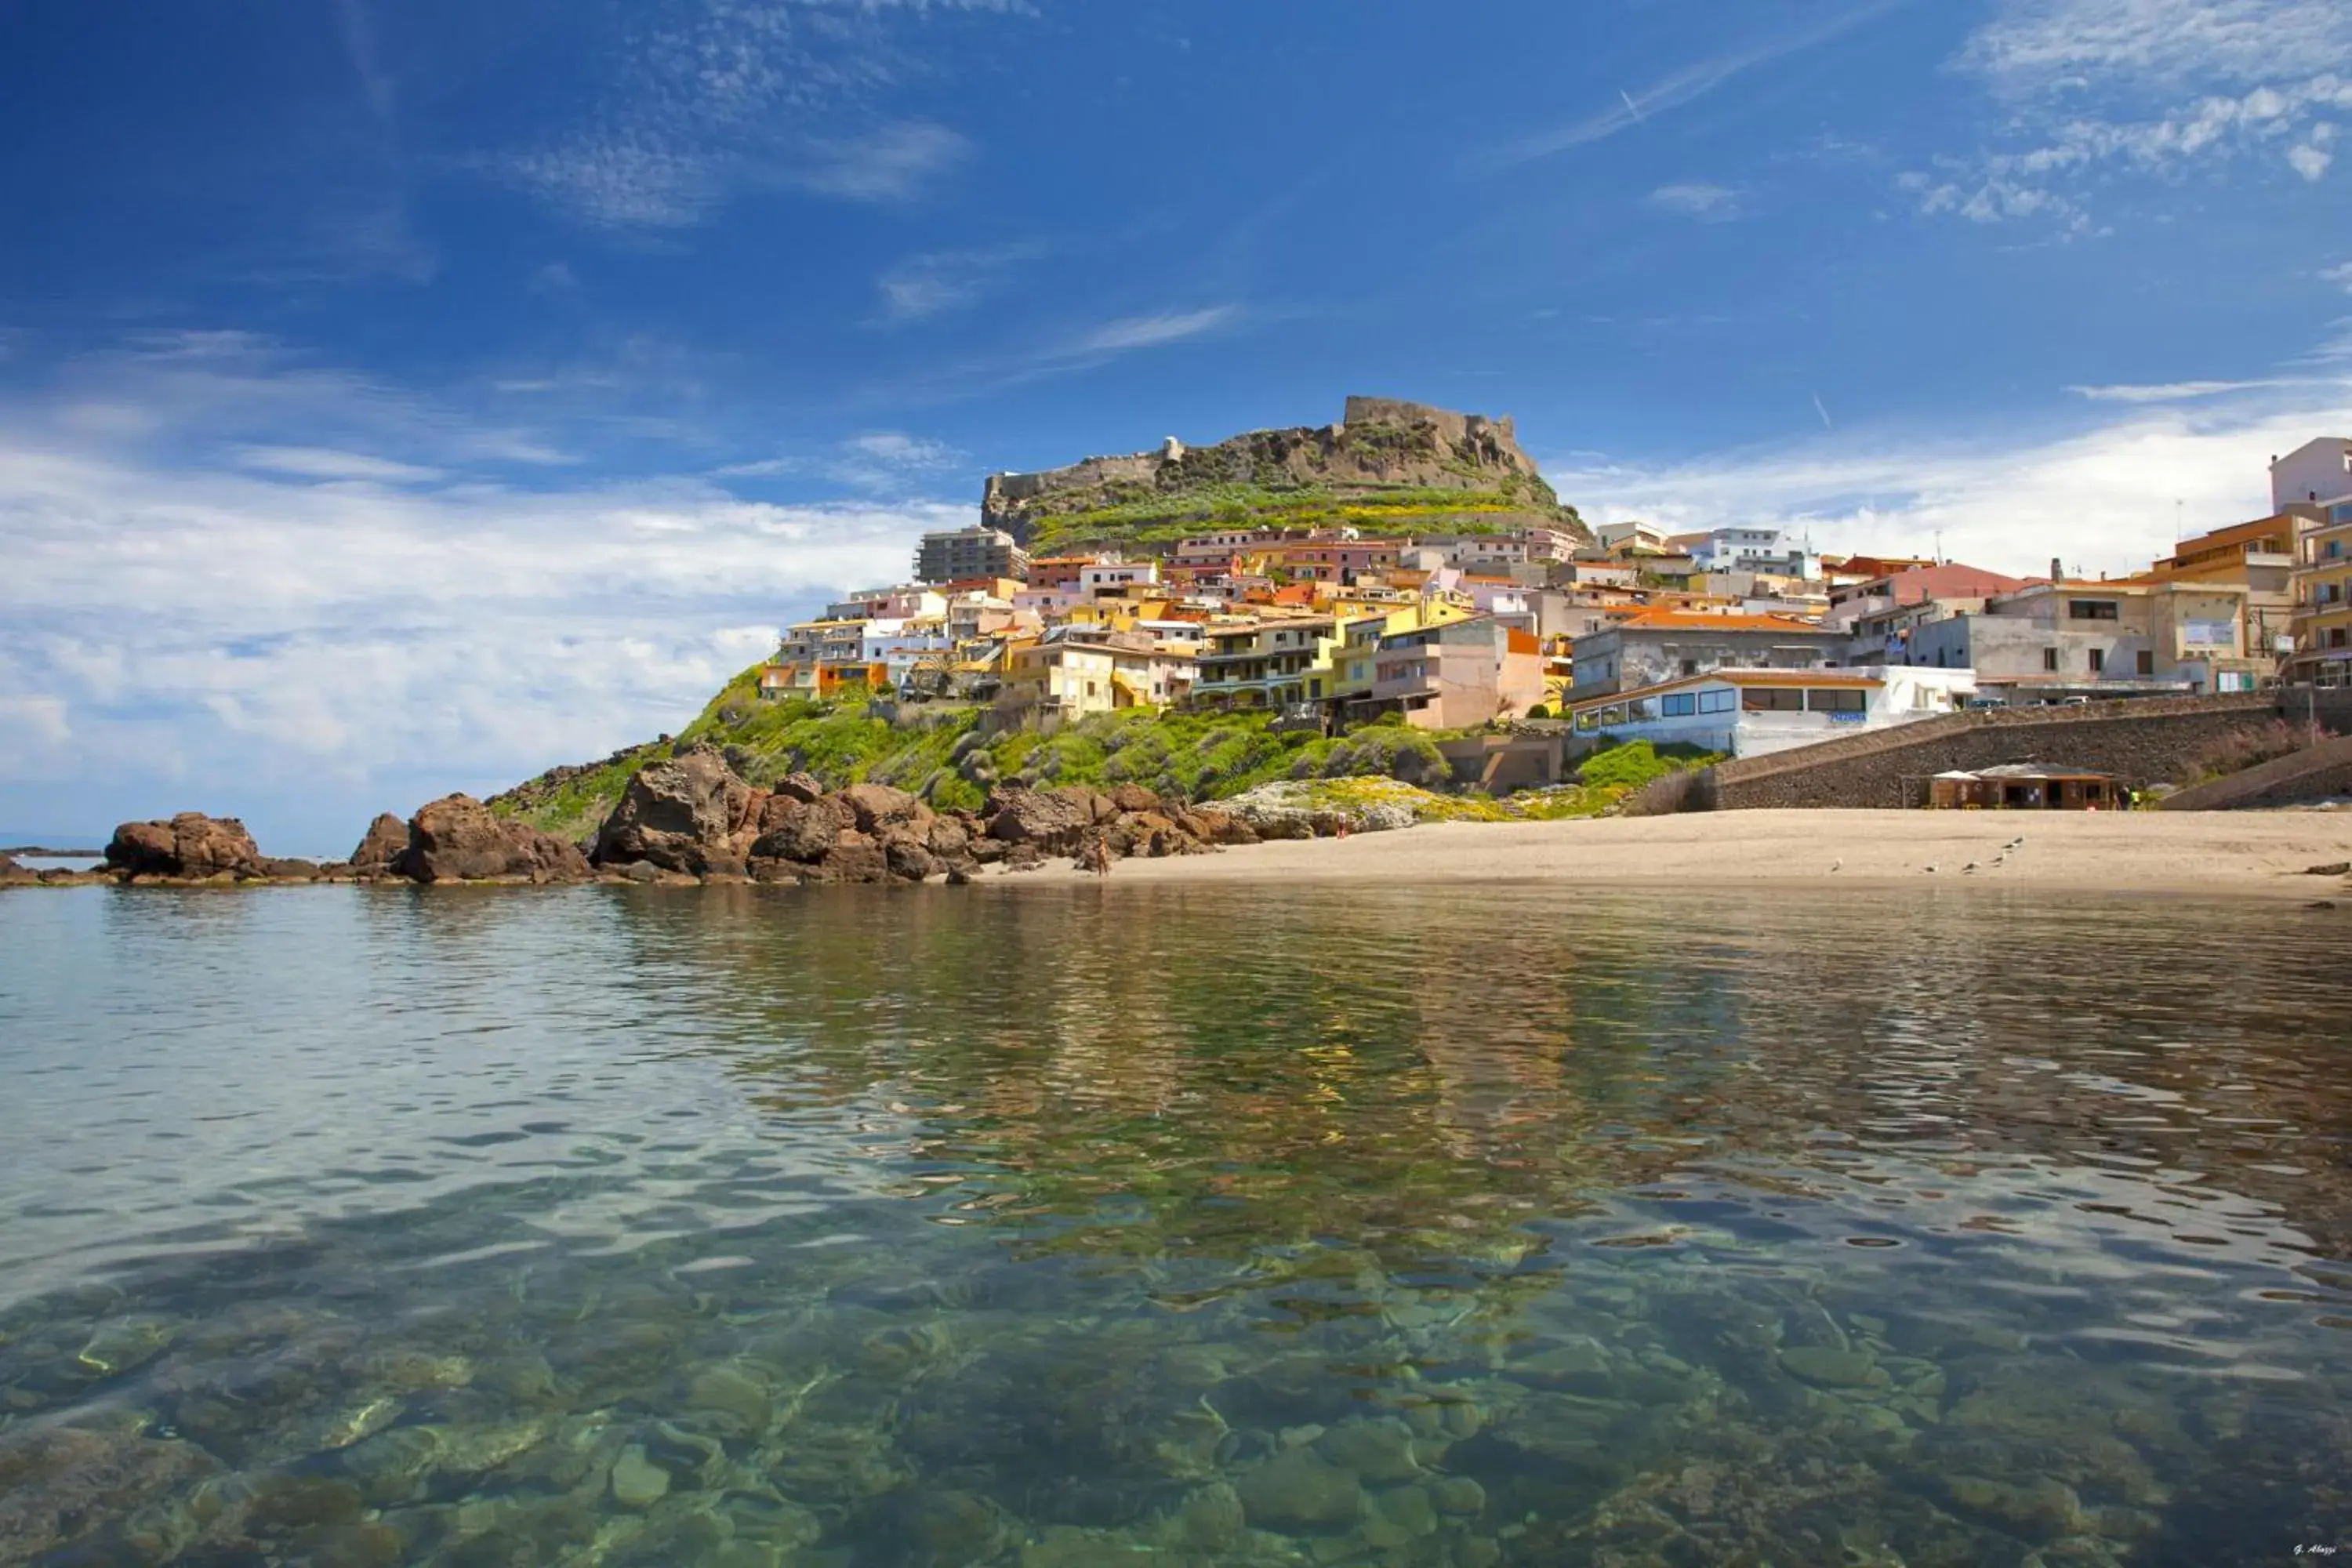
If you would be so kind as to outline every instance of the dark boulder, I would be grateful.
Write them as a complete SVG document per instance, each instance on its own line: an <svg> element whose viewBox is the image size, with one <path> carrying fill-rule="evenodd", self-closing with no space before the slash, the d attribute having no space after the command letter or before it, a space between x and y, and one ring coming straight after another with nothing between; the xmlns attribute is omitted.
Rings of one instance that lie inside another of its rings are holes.
<svg viewBox="0 0 2352 1568"><path fill-rule="evenodd" d="M353 874L362 877L400 876L410 839L408 825L392 812L379 815L371 824L349 858Z"/></svg>
<svg viewBox="0 0 2352 1568"><path fill-rule="evenodd" d="M645 860L667 869L699 875L734 848L730 840L744 826L755 804L752 789L729 769L719 752L697 747L669 761L650 764L632 777L620 801L600 831L595 858L601 865Z"/></svg>
<svg viewBox="0 0 2352 1568"><path fill-rule="evenodd" d="M1034 790L1008 787L992 795L986 811L988 837L1009 844L1033 846L1042 853L1074 853L1085 830L1095 824L1094 792L1082 789Z"/></svg>
<svg viewBox="0 0 2352 1568"><path fill-rule="evenodd" d="M804 772L794 772L777 780L774 786L774 795L805 804L813 802L824 795L825 792L820 780Z"/></svg>
<svg viewBox="0 0 2352 1568"><path fill-rule="evenodd" d="M926 823L932 814L917 796L893 787L877 784L858 784L839 792L838 798L852 810L858 830L873 834L898 825Z"/></svg>
<svg viewBox="0 0 2352 1568"><path fill-rule="evenodd" d="M232 818L215 819L200 813L181 813L169 820L120 825L105 852L109 868L121 873L194 879L221 876L258 877L265 875L263 857L241 822Z"/></svg>
<svg viewBox="0 0 2352 1568"><path fill-rule="evenodd" d="M943 868L921 838L906 832L886 837L883 846L887 868L891 877L902 880L919 882L940 873Z"/></svg>
<svg viewBox="0 0 2352 1568"><path fill-rule="evenodd" d="M1122 814L1136 814L1160 812L1163 804L1157 793L1140 784L1128 783L1116 785L1108 795L1115 809Z"/></svg>
<svg viewBox="0 0 2352 1568"><path fill-rule="evenodd" d="M836 846L843 832L855 830L855 816L847 805L834 797L824 797L804 804L780 795L770 798L763 809L762 823L772 823L749 847L752 857L816 863Z"/></svg>
<svg viewBox="0 0 2352 1568"><path fill-rule="evenodd" d="M970 827L960 818L950 816L937 816L929 823L925 843L931 854L944 860L951 861L964 858L969 852L972 836Z"/></svg>
<svg viewBox="0 0 2352 1568"><path fill-rule="evenodd" d="M480 802L465 795L453 795L420 808L410 826L410 841L401 862L405 874L421 882L517 878L539 882L584 879L591 872L587 862L574 845L523 823L496 816Z"/></svg>
<svg viewBox="0 0 2352 1568"><path fill-rule="evenodd" d="M318 879L322 872L318 862L299 858L267 858L263 863L263 873L272 880L291 881L310 881Z"/></svg>
<svg viewBox="0 0 2352 1568"><path fill-rule="evenodd" d="M845 839L830 849L817 864L816 872L819 880L838 883L879 883L887 879L889 869L883 848L870 841L856 842Z"/></svg>

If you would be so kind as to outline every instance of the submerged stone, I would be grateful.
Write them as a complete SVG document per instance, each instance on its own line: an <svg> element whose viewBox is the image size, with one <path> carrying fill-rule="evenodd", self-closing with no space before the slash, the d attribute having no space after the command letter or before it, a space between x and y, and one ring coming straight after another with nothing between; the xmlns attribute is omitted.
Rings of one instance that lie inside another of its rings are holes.
<svg viewBox="0 0 2352 1568"><path fill-rule="evenodd" d="M1328 1462L1307 1447L1288 1449L1236 1479L1235 1487L1250 1526L1286 1533L1345 1531L1356 1524L1363 1513L1364 1499L1353 1473Z"/></svg>
<svg viewBox="0 0 2352 1568"><path fill-rule="evenodd" d="M1413 1432L1404 1422L1389 1420L1354 1420L1339 1424L1314 1442L1315 1452L1333 1466L1354 1472L1369 1483L1396 1483L1411 1480L1423 1472L1413 1454Z"/></svg>
<svg viewBox="0 0 2352 1568"><path fill-rule="evenodd" d="M1828 1387L1857 1387L1887 1381L1877 1369L1874 1356L1867 1351L1817 1345L1785 1348L1778 1353L1781 1369L1806 1382Z"/></svg>
<svg viewBox="0 0 2352 1568"><path fill-rule="evenodd" d="M610 1479L611 1492L615 1501L625 1508L642 1510L659 1501L670 1490L670 1474L651 1460L643 1447L633 1445L625 1449L614 1466Z"/></svg>

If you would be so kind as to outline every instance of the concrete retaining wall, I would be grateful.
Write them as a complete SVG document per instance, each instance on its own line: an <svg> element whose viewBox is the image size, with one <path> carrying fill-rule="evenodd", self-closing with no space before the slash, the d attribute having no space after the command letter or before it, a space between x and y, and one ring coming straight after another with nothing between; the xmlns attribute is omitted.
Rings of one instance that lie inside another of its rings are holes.
<svg viewBox="0 0 2352 1568"><path fill-rule="evenodd" d="M2109 773L2132 789L2166 781L2177 772L2183 758L2245 725L2265 721L2280 711L2275 693L2096 702L2076 706L1976 710L1772 754L1719 764L1700 780L1656 784L1628 800L1629 815L1654 815L1675 810L1784 807L1907 807L1925 804L1925 780L1937 773L2029 762Z"/></svg>
<svg viewBox="0 0 2352 1568"><path fill-rule="evenodd" d="M2352 795L2352 737L2326 741L2314 747L2168 796L2162 803L2162 809L2188 811L2277 805Z"/></svg>

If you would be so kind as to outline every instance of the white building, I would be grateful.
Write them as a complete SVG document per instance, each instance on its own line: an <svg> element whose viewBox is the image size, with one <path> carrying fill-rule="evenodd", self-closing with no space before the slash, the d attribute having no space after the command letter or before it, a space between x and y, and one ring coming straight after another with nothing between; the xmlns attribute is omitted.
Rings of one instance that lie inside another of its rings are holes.
<svg viewBox="0 0 2352 1568"><path fill-rule="evenodd" d="M1704 572L1749 572L1812 579L1820 576L1819 560L1790 543L1779 529L1727 527L1713 530L1691 546L1690 553L1694 565Z"/></svg>
<svg viewBox="0 0 2352 1568"><path fill-rule="evenodd" d="M1086 599L1091 599L1106 590L1115 592L1135 585L1156 585L1160 580L1158 561L1145 561L1140 563L1099 562L1084 566L1079 573L1079 585Z"/></svg>
<svg viewBox="0 0 2352 1568"><path fill-rule="evenodd" d="M1655 744L1684 743L1739 757L1766 754L1864 731L1881 730L1951 712L1966 706L1976 689L1973 670L1894 668L1828 670L1720 670L1575 704L1570 711L1576 735L1623 741L1647 740Z"/></svg>
<svg viewBox="0 0 2352 1568"><path fill-rule="evenodd" d="M2284 457L2273 458L2270 467L2273 515L2284 512L2290 505L2324 506L2352 500L2352 438L2325 437L2307 442Z"/></svg>

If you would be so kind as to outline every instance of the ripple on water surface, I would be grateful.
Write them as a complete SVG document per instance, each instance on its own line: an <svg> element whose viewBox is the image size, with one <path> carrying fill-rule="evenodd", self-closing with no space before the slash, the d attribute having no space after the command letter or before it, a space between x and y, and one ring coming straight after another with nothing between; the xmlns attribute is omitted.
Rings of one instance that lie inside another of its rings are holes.
<svg viewBox="0 0 2352 1568"><path fill-rule="evenodd" d="M1909 904L1485 892L1108 887L470 893L331 888L231 896L100 889L0 901L0 1562L963 1563L2224 1563L2352 1542L2346 1004L2324 932L2257 910L1934 896Z"/></svg>

